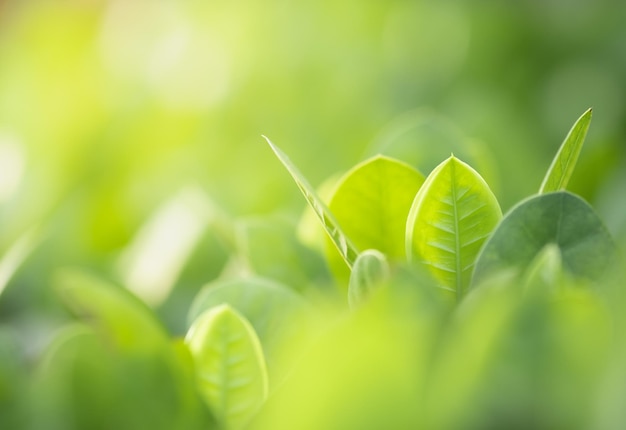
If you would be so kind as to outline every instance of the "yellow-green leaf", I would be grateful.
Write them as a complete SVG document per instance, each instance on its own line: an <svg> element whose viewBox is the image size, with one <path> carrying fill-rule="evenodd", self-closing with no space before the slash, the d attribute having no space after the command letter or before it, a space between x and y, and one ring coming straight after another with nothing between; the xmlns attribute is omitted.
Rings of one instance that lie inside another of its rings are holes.
<svg viewBox="0 0 626 430"><path fill-rule="evenodd" d="M186 342L194 359L201 394L208 405L226 429L242 429L254 415L267 397L268 383L266 366L260 342L251 325L248 321L226 303L208 310L198 317L190 329L186 337Z"/></svg>
<svg viewBox="0 0 626 430"><path fill-rule="evenodd" d="M417 261L427 266L431 273L443 288L453 291L459 301L468 288L476 258L483 243L498 223L502 215L497 200L482 177L468 165L452 156L433 170L416 196L407 221L406 240L406 251L410 261Z"/></svg>
<svg viewBox="0 0 626 430"><path fill-rule="evenodd" d="M376 249L392 261L405 261L405 235L406 221L413 199L424 181L424 176L410 165L388 157L379 155L360 163L343 176L330 200L329 207L345 233L351 239L358 249ZM338 279L346 281L349 274L332 246L327 246L326 254L331 269Z"/></svg>

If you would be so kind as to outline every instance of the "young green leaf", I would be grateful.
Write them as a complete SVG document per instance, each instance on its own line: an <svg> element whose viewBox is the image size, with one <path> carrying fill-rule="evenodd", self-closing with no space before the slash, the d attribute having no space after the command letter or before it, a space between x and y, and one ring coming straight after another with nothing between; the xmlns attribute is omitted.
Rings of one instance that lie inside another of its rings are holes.
<svg viewBox="0 0 626 430"><path fill-rule="evenodd" d="M359 249L375 249L383 253L392 261L402 261L406 260L405 247L406 218L414 198L424 181L423 175L409 165L394 159L379 155L360 163L342 177L329 203L329 208L341 225L344 231ZM338 279L347 280L348 274L343 263L331 245L326 248L326 255L329 266Z"/></svg>
<svg viewBox="0 0 626 430"><path fill-rule="evenodd" d="M242 429L256 412L267 397L268 387L267 371L261 346L257 336L249 322L228 305L224 304L211 309L202 314L194 323L186 336L186 340L195 362L200 385L200 390L207 403L226 429Z"/></svg>
<svg viewBox="0 0 626 430"><path fill-rule="evenodd" d="M329 209L317 195L314 189L289 158L286 154L270 141L267 137L263 136L277 157L290 174L307 201L321 222L331 240L348 266L352 267L359 253L357 249L339 227L339 224Z"/></svg>
<svg viewBox="0 0 626 430"><path fill-rule="evenodd" d="M484 180L469 166L452 156L433 170L416 196L410 211L406 228L406 251L410 261L415 260L425 264L442 287L456 293L457 301L463 296L468 288L476 258L483 243L501 219L501 210L495 197Z"/></svg>
<svg viewBox="0 0 626 430"><path fill-rule="evenodd" d="M613 241L603 224L590 206L582 199L568 192L557 192L535 196L520 203L508 213L482 249L476 264L472 287L474 287L497 272L513 268L520 272L525 271L546 245L555 244L559 249L564 271L575 276L595 280L599 279L610 267L615 248Z"/></svg>
<svg viewBox="0 0 626 430"><path fill-rule="evenodd" d="M261 342L270 374L272 384L277 383L285 376L285 368L279 362L279 356L284 345L291 345L306 334L309 327L307 321L310 311L310 307L303 297L279 283L261 278L244 278L246 279L219 280L206 285L194 299L189 314L188 320L191 324L205 311L221 304L227 303L239 312L251 323Z"/></svg>
<svg viewBox="0 0 626 430"><path fill-rule="evenodd" d="M356 261L351 274L349 283L348 296L349 303L351 307L355 307L360 303L365 300L370 293L388 279L390 275L389 265L385 255L376 250L365 250L359 256Z"/></svg>
<svg viewBox="0 0 626 430"><path fill-rule="evenodd" d="M574 169L585 139L592 117L592 109L590 108L578 119L569 132L553 160L540 187L539 194L563 190L565 189Z"/></svg>

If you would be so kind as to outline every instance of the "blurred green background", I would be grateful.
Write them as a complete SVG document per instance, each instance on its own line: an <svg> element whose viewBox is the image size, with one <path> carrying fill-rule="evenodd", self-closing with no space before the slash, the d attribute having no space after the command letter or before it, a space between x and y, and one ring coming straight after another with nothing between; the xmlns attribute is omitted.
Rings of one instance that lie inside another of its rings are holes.
<svg viewBox="0 0 626 430"><path fill-rule="evenodd" d="M616 0L441 1L217 0L1 0L0 5L0 256L0 326L9 327L27 358L33 358L49 340L51 331L68 319L50 290L51 276L60 266L82 266L130 287L158 311L174 335L183 332L188 305L199 287L225 271L250 270L285 281L299 291L308 282L329 283L324 267L313 252L293 255L290 246L305 201L262 139L265 134L284 149L315 186L376 152L394 147L410 157L431 154L418 163L424 174L452 151L469 161L489 180L504 210L537 190L552 157L572 124L589 106L594 108L594 118L571 189L591 201L617 238L626 237L626 157L626 3ZM299 272L283 273L281 264L299 267ZM275 261L254 248L271 249Z"/></svg>

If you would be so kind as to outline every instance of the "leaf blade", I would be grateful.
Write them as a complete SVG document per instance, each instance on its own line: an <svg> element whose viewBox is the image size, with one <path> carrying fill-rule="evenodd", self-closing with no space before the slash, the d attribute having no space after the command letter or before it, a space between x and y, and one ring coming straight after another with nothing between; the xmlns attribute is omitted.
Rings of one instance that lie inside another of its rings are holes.
<svg viewBox="0 0 626 430"><path fill-rule="evenodd" d="M359 253L358 249L354 246L350 240L343 232L333 214L319 197L312 186L308 182L304 176L284 152L274 144L267 137L263 136L276 156L292 177L298 187L322 224L326 232L348 266L352 267Z"/></svg>
<svg viewBox="0 0 626 430"><path fill-rule="evenodd" d="M226 303L206 311L194 322L185 339L196 364L201 393L207 403L228 429L238 429L244 427L265 400L268 392L268 380L262 348L254 330L248 321Z"/></svg>
<svg viewBox="0 0 626 430"><path fill-rule="evenodd" d="M407 220L406 233L406 250L409 261L415 260L426 266L437 281L456 292L457 302L463 296L468 288L475 261L481 246L501 218L501 210L495 197L484 180L470 166L452 156L433 170L416 196Z"/></svg>
<svg viewBox="0 0 626 430"><path fill-rule="evenodd" d="M483 248L478 258L472 284L473 289L483 281L500 271L514 269L521 273L529 267L546 245L555 244L560 252L563 269L574 276L593 280L598 279L610 271L611 258L615 252L615 246L606 228L593 209L580 197L565 191L561 191L531 197L516 206L507 214Z"/></svg>
<svg viewBox="0 0 626 430"><path fill-rule="evenodd" d="M232 307L251 323L261 343L269 373L271 384L271 389L282 381L286 375L287 368L281 360L281 353L284 345L292 345L309 333L309 321L311 310L309 305L302 296L281 284L262 278L250 277L242 279L218 280L205 285L193 300L188 316L188 320L190 324L207 310L225 303Z"/></svg>
<svg viewBox="0 0 626 430"><path fill-rule="evenodd" d="M554 158L543 180L539 190L539 194L563 190L565 189L574 169L583 145L592 117L592 109L590 108L581 115L570 130Z"/></svg>
<svg viewBox="0 0 626 430"><path fill-rule="evenodd" d="M415 195L424 182L424 176L411 166L398 160L388 157L379 155L365 160L354 167L341 178L329 202L329 208L352 240L359 249L375 249L386 255L390 261L404 261L406 257L405 250L405 240L406 218ZM325 254L331 270L338 280L347 281L348 275L342 263L331 246L327 246Z"/></svg>

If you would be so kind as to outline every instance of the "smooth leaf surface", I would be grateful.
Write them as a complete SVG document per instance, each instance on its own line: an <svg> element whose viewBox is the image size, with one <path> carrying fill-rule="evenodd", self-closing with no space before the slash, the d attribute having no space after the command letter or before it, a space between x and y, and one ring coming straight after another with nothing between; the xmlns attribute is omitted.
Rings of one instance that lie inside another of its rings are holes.
<svg viewBox="0 0 626 430"><path fill-rule="evenodd" d="M349 267L352 267L359 253L357 249L340 228L339 224L332 213L317 194L314 189L291 161L288 156L267 138L265 138L269 145L283 165L288 171L309 204L324 227L325 230L341 256Z"/></svg>
<svg viewBox="0 0 626 430"><path fill-rule="evenodd" d="M472 285L476 286L483 280L500 271L510 269L516 269L521 272L525 271L546 245L555 244L559 249L564 270L575 276L595 280L599 279L610 267L615 248L613 241L603 224L594 211L583 199L568 192L556 192L533 197L522 202L508 213L483 248L477 262Z"/></svg>
<svg viewBox="0 0 626 430"><path fill-rule="evenodd" d="M268 390L268 378L262 349L258 338L249 322L228 305L224 304L204 312L192 325L185 338L195 362L201 393L209 406L227 429L238 429L243 427L257 411L266 398Z"/></svg>
<svg viewBox="0 0 626 430"><path fill-rule="evenodd" d="M583 145L592 117L592 109L588 109L576 122L571 129L563 142L551 164L541 185L539 192L541 194L557 191L565 189L574 169Z"/></svg>
<svg viewBox="0 0 626 430"><path fill-rule="evenodd" d="M385 156L376 156L357 165L343 176L330 200L329 207L344 231L359 249L375 249L383 253L392 261L405 261L405 234L406 218L414 198L424 181L423 175L407 164ZM341 280L348 277L340 260L332 246L327 246L326 255L333 273Z"/></svg>
<svg viewBox="0 0 626 430"><path fill-rule="evenodd" d="M252 325L260 340L264 350L271 377L272 383L279 381L286 370L279 365L277 356L283 345L292 344L308 330L307 320L310 310L308 303L298 294L286 287L276 282L259 278L247 278L216 282L206 285L196 297L190 310L188 321L193 322L206 310L224 303L229 304L245 317Z"/></svg>
<svg viewBox="0 0 626 430"><path fill-rule="evenodd" d="M406 232L407 255L411 261L417 261L427 266L443 288L453 291L459 301L468 288L477 255L482 245L501 218L501 210L495 197L484 180L469 166L452 156L437 167L428 177L415 198L407 221Z"/></svg>
<svg viewBox="0 0 626 430"><path fill-rule="evenodd" d="M348 300L351 307L354 307L365 300L370 293L388 279L390 275L390 271L386 256L377 250L365 250L359 256L356 261L351 274L349 282L348 295Z"/></svg>
<svg viewBox="0 0 626 430"><path fill-rule="evenodd" d="M126 290L101 280L78 270L65 270L59 274L56 284L57 291L65 304L77 315L92 324L106 336L113 340L117 345L125 349L136 350L145 350L169 348L169 339L165 330L160 324L156 317L143 302Z"/></svg>

